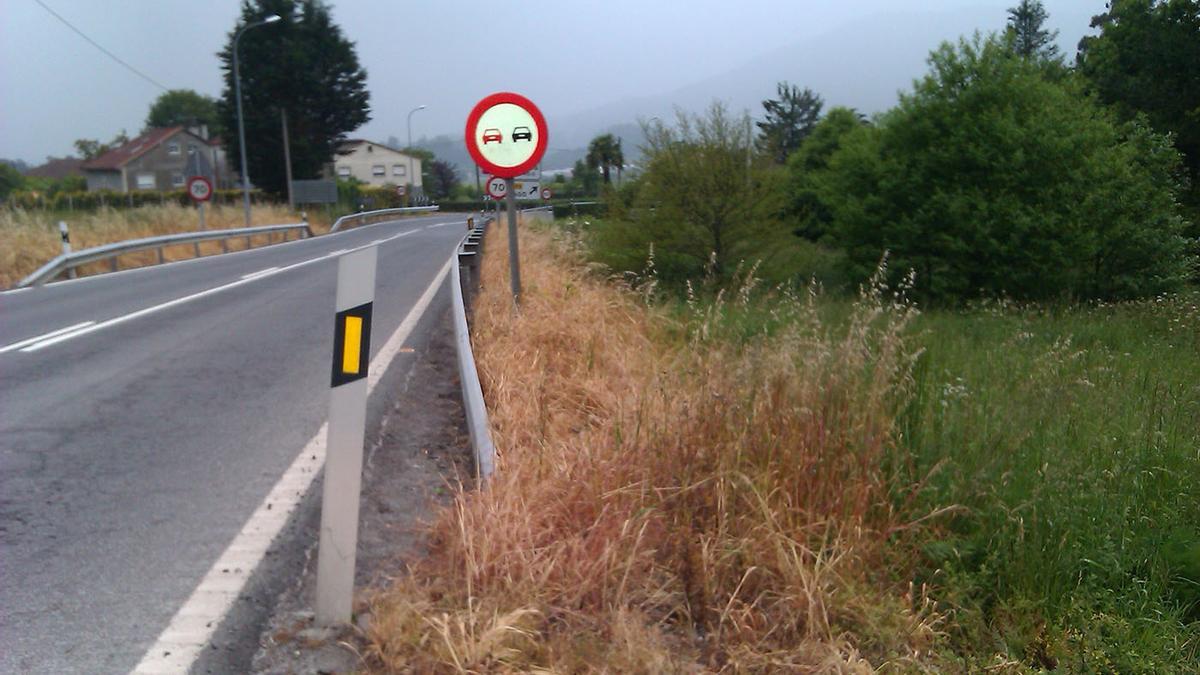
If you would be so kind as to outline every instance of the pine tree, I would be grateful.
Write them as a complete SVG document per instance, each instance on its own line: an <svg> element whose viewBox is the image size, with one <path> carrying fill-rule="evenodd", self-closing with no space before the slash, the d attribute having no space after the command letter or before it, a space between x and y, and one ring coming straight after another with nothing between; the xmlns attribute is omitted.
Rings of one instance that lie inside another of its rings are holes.
<svg viewBox="0 0 1200 675"><path fill-rule="evenodd" d="M813 130L819 120L823 102L819 96L808 88L802 89L781 81L777 86L778 99L764 100L762 104L765 110L765 120L757 123L760 133L757 143L760 151L767 153L778 163L785 163L789 154L796 150Z"/></svg>
<svg viewBox="0 0 1200 675"><path fill-rule="evenodd" d="M1008 21L1007 36L1012 52L1023 58L1033 58L1056 62L1061 59L1057 43L1058 31L1049 31L1043 28L1048 16L1041 0L1021 0L1019 5L1008 10Z"/></svg>
<svg viewBox="0 0 1200 675"><path fill-rule="evenodd" d="M366 73L359 63L354 46L331 20L329 9L321 0L244 0L239 21L229 34L226 48L219 54L225 71L225 88L219 105L223 127L228 130L226 149L231 164L240 170L232 49L237 30L276 13L282 21L255 28L242 36L238 52L248 160L251 182L269 192L285 193L286 184L280 111L287 111L293 173L295 179L316 178L333 156L337 143L370 119Z"/></svg>

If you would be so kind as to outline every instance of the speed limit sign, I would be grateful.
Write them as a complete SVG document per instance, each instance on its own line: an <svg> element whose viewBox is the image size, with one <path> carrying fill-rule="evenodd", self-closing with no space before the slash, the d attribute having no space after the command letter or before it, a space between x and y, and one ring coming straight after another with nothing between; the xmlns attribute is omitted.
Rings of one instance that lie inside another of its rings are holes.
<svg viewBox="0 0 1200 675"><path fill-rule="evenodd" d="M487 187L487 191L488 195L497 200L503 200L507 194L507 181L501 177L492 177L488 180Z"/></svg>
<svg viewBox="0 0 1200 675"><path fill-rule="evenodd" d="M205 202L211 199L212 193L212 186L208 179L202 176L194 176L188 179L187 188L189 196L196 202Z"/></svg>

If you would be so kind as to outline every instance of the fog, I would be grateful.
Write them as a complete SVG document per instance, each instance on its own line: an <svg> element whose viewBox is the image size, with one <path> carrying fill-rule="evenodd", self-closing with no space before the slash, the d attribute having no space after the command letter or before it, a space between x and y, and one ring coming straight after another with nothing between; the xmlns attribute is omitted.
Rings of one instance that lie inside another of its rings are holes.
<svg viewBox="0 0 1200 675"><path fill-rule="evenodd" d="M355 44L368 76L373 119L352 135L385 142L389 135L406 142L406 115L419 104L429 106L412 117L413 141L444 135L459 136L472 103L495 90L516 90L538 103L550 122L551 148L577 148L598 130L630 128L638 117L667 114L675 105L694 110L715 98L754 112L780 79L816 89L829 103L852 105L868 113L888 108L924 69L923 57L942 39L1004 28L1007 8L1018 1L930 0L918 4L889 0L826 1L613 0L558 3L358 0L331 3L334 19ZM0 157L38 164L47 156L71 155L75 138L109 139L123 129L132 135L141 129L149 106L162 90L108 57L33 0L0 0ZM189 88L215 97L222 92L217 53L240 12L238 2L41 0L86 35L153 80L169 88ZM1059 45L1070 58L1092 15L1104 10L1104 0L1046 0L1050 28L1061 30Z"/></svg>

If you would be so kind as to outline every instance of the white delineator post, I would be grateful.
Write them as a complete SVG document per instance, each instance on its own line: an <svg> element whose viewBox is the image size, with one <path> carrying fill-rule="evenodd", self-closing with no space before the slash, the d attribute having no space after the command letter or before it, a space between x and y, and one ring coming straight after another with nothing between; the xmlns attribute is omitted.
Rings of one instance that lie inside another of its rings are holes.
<svg viewBox="0 0 1200 675"><path fill-rule="evenodd" d="M336 307L336 327L332 369L331 391L318 558L315 618L319 625L327 626L350 622L352 609L368 384L367 373L370 356L371 309L374 295L377 248L373 246L342 255L339 259Z"/></svg>
<svg viewBox="0 0 1200 675"><path fill-rule="evenodd" d="M60 234L62 250L61 253L65 255L71 253L72 248L70 241L69 229L65 221L59 221L58 226ZM76 272L74 267L68 268L68 278L76 278Z"/></svg>

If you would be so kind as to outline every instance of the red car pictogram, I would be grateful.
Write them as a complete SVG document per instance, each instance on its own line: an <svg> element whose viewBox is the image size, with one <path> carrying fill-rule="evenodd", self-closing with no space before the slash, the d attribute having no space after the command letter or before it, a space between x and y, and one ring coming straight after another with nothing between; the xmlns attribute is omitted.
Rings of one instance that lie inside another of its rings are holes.
<svg viewBox="0 0 1200 675"><path fill-rule="evenodd" d="M484 129L483 136L483 144L487 144L491 142L502 143L502 135L499 129L492 128Z"/></svg>

